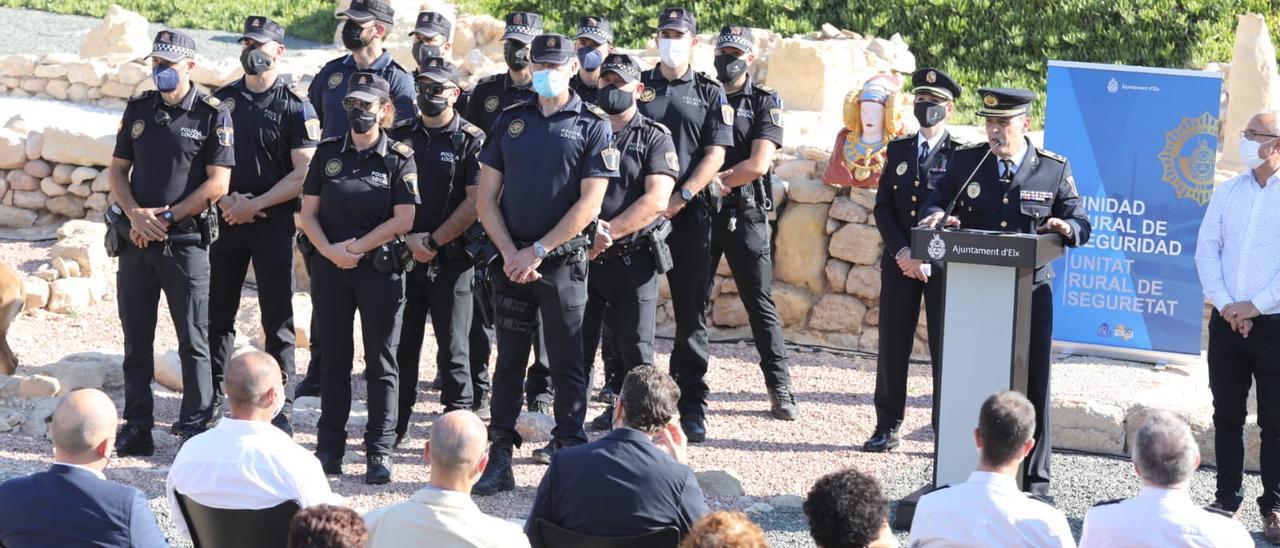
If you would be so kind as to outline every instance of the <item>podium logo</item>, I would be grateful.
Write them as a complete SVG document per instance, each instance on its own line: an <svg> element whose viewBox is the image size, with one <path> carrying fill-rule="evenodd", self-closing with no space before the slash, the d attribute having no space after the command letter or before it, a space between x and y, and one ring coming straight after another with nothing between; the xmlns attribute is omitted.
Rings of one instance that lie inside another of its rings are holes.
<svg viewBox="0 0 1280 548"><path fill-rule="evenodd" d="M1179 126L1165 135L1165 145L1159 156L1163 168L1162 179L1174 188L1177 197L1190 199L1201 205L1207 204L1212 194L1213 188L1217 142L1218 120L1207 112L1196 118L1183 118Z"/></svg>
<svg viewBox="0 0 1280 548"><path fill-rule="evenodd" d="M1113 77L1109 81L1106 88L1109 92L1113 94L1119 91L1119 84L1117 80Z"/></svg>
<svg viewBox="0 0 1280 548"><path fill-rule="evenodd" d="M945 257L946 251L946 247L945 243L938 234L934 234L929 244L927 249L929 257L934 260L941 260Z"/></svg>

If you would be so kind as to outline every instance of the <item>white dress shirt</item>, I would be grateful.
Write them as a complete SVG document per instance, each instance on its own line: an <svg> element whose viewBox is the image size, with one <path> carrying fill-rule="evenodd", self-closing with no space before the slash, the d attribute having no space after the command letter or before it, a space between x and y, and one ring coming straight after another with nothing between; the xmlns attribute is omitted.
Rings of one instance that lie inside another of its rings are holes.
<svg viewBox="0 0 1280 548"><path fill-rule="evenodd" d="M365 513L364 519L369 531L368 548L395 548L413 546L430 546L434 548L529 548L529 540L519 525L483 513L466 493L427 486L414 494L408 501Z"/></svg>
<svg viewBox="0 0 1280 548"><path fill-rule="evenodd" d="M1197 271L1206 296L1219 311L1228 304L1249 300L1263 315L1280 313L1280 245L1276 239L1276 219L1280 211L1280 178L1270 176L1265 187L1260 187L1250 170L1218 185L1213 193L1199 231L1196 255Z"/></svg>
<svg viewBox="0 0 1280 548"><path fill-rule="evenodd" d="M296 500L304 507L325 503L345 505L344 499L333 494L319 462L313 454L294 442L289 436L268 422L247 421L223 417L215 427L188 440L178 452L166 478L166 491L173 520L184 535L189 535L175 496L176 491L205 506L226 509L256 509L272 507L288 500Z"/></svg>
<svg viewBox="0 0 1280 548"><path fill-rule="evenodd" d="M968 481L929 493L920 499L913 519L909 545L913 547L1075 547L1075 542L1064 514L1046 503L1036 500L1019 490L1013 478L1004 474L976 471L969 476Z"/></svg>
<svg viewBox="0 0 1280 548"><path fill-rule="evenodd" d="M922 151L922 147L926 142L928 145L928 151L931 153L936 150L943 138L947 135L947 131L940 131L931 139L926 139L922 130L917 135L916 152L918 157Z"/></svg>
<svg viewBox="0 0 1280 548"><path fill-rule="evenodd" d="M1254 541L1241 523L1230 517L1213 513L1195 504L1185 488L1169 489L1143 486L1136 497L1118 502L1095 505L1086 515L1080 547L1157 548L1178 546L1204 548L1254 546Z"/></svg>

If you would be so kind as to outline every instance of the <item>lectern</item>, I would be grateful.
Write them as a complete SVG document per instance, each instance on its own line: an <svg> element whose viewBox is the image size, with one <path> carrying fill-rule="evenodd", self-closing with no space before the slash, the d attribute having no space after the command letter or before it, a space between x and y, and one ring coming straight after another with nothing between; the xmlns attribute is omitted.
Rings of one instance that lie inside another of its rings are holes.
<svg viewBox="0 0 1280 548"><path fill-rule="evenodd" d="M982 402L993 393L1011 389L1026 393L1032 290L1035 269L1061 256L1063 249L1061 235L916 228L912 230L911 252L914 259L944 262L946 270L942 316L940 369L941 381L937 397L938 421L935 444L933 481L900 501L893 526L909 530L918 498L938 487L964 482L976 467L978 458L973 435Z"/></svg>

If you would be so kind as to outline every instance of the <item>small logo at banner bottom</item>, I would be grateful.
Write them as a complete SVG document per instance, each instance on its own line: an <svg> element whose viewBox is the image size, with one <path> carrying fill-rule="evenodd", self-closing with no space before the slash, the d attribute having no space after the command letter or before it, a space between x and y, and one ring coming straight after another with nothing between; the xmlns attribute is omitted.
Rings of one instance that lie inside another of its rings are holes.
<svg viewBox="0 0 1280 548"><path fill-rule="evenodd" d="M941 260L945 257L946 251L946 247L945 243L938 234L934 234L929 244L927 249L929 257L934 260Z"/></svg>
<svg viewBox="0 0 1280 548"><path fill-rule="evenodd" d="M1108 323L1102 323L1097 330L1097 336L1103 338L1107 338L1111 336L1111 329Z"/></svg>
<svg viewBox="0 0 1280 548"><path fill-rule="evenodd" d="M1134 335L1133 330L1127 327L1122 324L1116 324L1114 331L1114 336L1123 340L1128 341L1132 339Z"/></svg>
<svg viewBox="0 0 1280 548"><path fill-rule="evenodd" d="M1111 78L1108 83L1106 88L1109 92L1114 94L1119 90L1119 86L1118 82L1115 78Z"/></svg>
<svg viewBox="0 0 1280 548"><path fill-rule="evenodd" d="M1165 134L1165 145L1159 156L1163 170L1162 179L1174 188L1177 197L1190 199L1201 205L1207 204L1213 191L1217 142L1218 120L1207 112L1196 118L1183 118L1179 126Z"/></svg>

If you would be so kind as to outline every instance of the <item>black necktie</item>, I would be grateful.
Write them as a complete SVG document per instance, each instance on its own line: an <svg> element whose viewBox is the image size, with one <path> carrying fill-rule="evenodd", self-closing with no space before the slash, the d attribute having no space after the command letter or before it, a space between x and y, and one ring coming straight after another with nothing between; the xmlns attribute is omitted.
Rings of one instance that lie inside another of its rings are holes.
<svg viewBox="0 0 1280 548"><path fill-rule="evenodd" d="M928 157L929 151L929 143L926 141L921 144L918 160L918 165L922 167Z"/></svg>
<svg viewBox="0 0 1280 548"><path fill-rule="evenodd" d="M1014 168L1011 160L1004 159L1000 161L1003 173L1000 176L1000 181L1006 185L1012 182L1014 175Z"/></svg>

